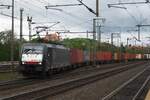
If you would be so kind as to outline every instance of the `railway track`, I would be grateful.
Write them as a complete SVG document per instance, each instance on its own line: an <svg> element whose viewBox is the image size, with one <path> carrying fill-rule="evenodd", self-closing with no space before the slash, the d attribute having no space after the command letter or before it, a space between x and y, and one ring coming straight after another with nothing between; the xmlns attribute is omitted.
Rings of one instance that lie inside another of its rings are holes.
<svg viewBox="0 0 150 100"><path fill-rule="evenodd" d="M62 82L58 82L54 84L53 83L52 81L48 81L50 82L46 85L47 84L42 84L39 86L35 88L36 87L32 86L32 89L25 90L20 92L16 92L16 93L10 95L6 95L6 93L0 93L1 96L4 96L1 98L0 99L11 100L31 100L29 99L40 100L38 99L42 100L46 98L46 97L51 95L55 95L57 94L68 90L74 88L90 83L95 81L98 80L115 75L122 72L138 66L144 64L144 62L139 62L141 63L131 64L115 68L110 69L97 72L93 73L95 74L90 74L83 77L83 76L79 78L80 77L76 78L72 79L72 78L65 81L63 80Z"/></svg>
<svg viewBox="0 0 150 100"><path fill-rule="evenodd" d="M22 78L24 79L20 79L6 82L0 83L0 91L7 90L15 88L17 88L28 85L35 84L36 84L36 82L40 81L38 79L34 79Z"/></svg>
<svg viewBox="0 0 150 100"><path fill-rule="evenodd" d="M91 73L96 72L100 70L106 70L111 68L118 67L125 65L133 64L133 61L132 63L130 62L128 63L119 63L111 65L111 64L101 66L101 67L96 68L87 66L86 68L84 67L74 70L70 71L66 71L62 73L54 75L49 79L44 80L36 79L23 78L21 79L9 81L0 83L0 91L10 89L17 88L29 85L36 84L37 82L39 83L48 81L57 79L62 78L66 76L67 77L69 75L75 76L77 74L90 72Z"/></svg>
<svg viewBox="0 0 150 100"><path fill-rule="evenodd" d="M12 63L11 61L0 61L0 65L11 65ZM14 61L13 60L13 64L19 64L19 62L18 61Z"/></svg>
<svg viewBox="0 0 150 100"><path fill-rule="evenodd" d="M10 61L6 61L4 62L0 62L0 73L10 72L13 71L11 70L16 71L17 67L19 64L19 62L18 61L14 61L13 64L13 68L12 66L12 62Z"/></svg>
<svg viewBox="0 0 150 100"><path fill-rule="evenodd" d="M144 100L149 89L150 83L150 67L149 67L145 69L136 75L128 81L123 84L119 87L113 91L108 95L103 98L102 100Z"/></svg>

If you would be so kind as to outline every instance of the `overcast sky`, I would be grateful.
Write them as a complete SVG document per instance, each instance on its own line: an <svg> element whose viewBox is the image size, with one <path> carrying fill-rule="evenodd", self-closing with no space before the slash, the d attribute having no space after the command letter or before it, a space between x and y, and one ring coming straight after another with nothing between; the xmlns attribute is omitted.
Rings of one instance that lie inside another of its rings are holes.
<svg viewBox="0 0 150 100"><path fill-rule="evenodd" d="M61 9L63 11L54 10L50 9L46 10L45 6L49 5L64 4L75 4L80 3L76 0L15 0L15 17L17 17L15 20L15 31L18 35L19 31L19 10L20 8L24 8L24 25L23 23L24 29L23 34L26 35L28 34L28 24L26 20L28 15L33 17L33 21L38 23L41 22L59 22L57 21L61 22L54 27L51 29L63 30L78 31L82 31L84 32L93 30L92 19L96 17L83 6L69 7L57 7L57 9ZM120 2L135 2L146 1L144 0L99 0L100 2L100 15L101 17L106 19L104 26L102 29L103 33L104 32L102 36L105 38L109 37L110 39L110 33L115 32L122 32L122 38L124 43L127 37L132 37L132 34L133 35L137 36L137 32L131 32L127 34L127 30L135 30L136 28L135 26L138 24L149 24L150 22L150 4L130 5L119 5L122 7L126 7L127 9L112 8L108 8L107 4L117 3ZM0 15L0 31L6 30L7 29L11 29L11 18L6 16ZM146 37L150 35L149 30L150 32L150 27L144 27L146 28L142 28L142 34L141 36L144 42L145 37ZM97 0L82 0L85 4L94 10L95 10L95 1ZM7 9L0 9L0 13L11 15L11 10ZM11 5L11 0L0 0L0 4L6 4ZM36 26L34 24L33 28ZM48 24L46 25L50 25L52 24ZM82 36L86 36L85 34ZM76 36L80 36L82 35L78 35ZM35 32L34 29L33 32Z"/></svg>

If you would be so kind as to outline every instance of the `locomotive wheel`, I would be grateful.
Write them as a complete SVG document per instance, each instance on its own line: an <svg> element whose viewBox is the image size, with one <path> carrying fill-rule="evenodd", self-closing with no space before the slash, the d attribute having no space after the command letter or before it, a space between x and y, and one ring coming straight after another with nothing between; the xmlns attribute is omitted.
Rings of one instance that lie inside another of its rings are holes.
<svg viewBox="0 0 150 100"><path fill-rule="evenodd" d="M48 78L49 77L53 74L52 70L48 70L47 73Z"/></svg>

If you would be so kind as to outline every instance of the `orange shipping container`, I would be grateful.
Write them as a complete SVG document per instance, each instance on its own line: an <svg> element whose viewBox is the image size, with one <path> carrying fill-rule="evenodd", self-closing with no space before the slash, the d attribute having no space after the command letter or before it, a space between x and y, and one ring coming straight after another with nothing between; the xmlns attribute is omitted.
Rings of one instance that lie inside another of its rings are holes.
<svg viewBox="0 0 150 100"><path fill-rule="evenodd" d="M97 61L108 61L112 60L112 53L110 52L100 52L100 51L96 53L96 57Z"/></svg>
<svg viewBox="0 0 150 100"><path fill-rule="evenodd" d="M71 64L78 64L83 63L83 57L84 53L83 55L83 50L77 49L71 49L70 52L70 58Z"/></svg>

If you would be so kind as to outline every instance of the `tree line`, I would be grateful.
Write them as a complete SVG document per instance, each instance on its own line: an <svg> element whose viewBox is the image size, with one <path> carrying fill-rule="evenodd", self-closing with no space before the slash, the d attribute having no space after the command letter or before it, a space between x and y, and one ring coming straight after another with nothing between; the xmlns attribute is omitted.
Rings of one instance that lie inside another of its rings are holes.
<svg viewBox="0 0 150 100"><path fill-rule="evenodd" d="M4 31L0 32L0 61L10 61L10 60L11 56L10 58L11 52L11 33L13 33L9 30ZM18 60L19 58L18 54L19 56L19 41L15 36L14 41L14 60Z"/></svg>
<svg viewBox="0 0 150 100"><path fill-rule="evenodd" d="M132 53L143 53L147 51L143 48L144 49L133 48L132 46L126 47L128 46L123 46L123 44L119 47L112 45L108 43L102 42L104 43L99 43L98 41L90 39L82 38L76 38L72 39L65 39L61 41L49 41L47 42L46 40L46 43L56 44L63 45L66 47L71 48L77 48L82 49L88 51L93 50L95 47L97 51L109 51L114 52L127 53L125 52ZM11 43L11 31L9 30L4 31L0 32L0 61L10 61ZM14 38L14 60L19 60L19 52L20 44L20 40L15 37ZM34 39L33 39L29 42L38 43L43 43L43 42L45 43L44 39L40 38L36 38ZM26 41L23 39L24 42L28 42Z"/></svg>

